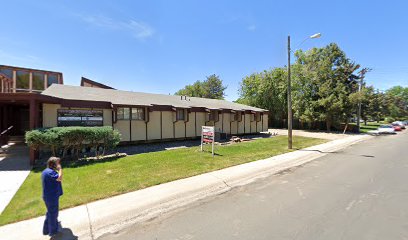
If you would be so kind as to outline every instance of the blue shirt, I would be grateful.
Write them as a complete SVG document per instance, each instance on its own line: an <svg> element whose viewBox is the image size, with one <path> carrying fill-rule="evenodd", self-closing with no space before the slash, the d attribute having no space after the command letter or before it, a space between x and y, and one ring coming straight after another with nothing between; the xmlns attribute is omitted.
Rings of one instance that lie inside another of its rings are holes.
<svg viewBox="0 0 408 240"><path fill-rule="evenodd" d="M52 169L48 168L46 168L42 173L41 177L42 181L43 193L43 198L45 201L49 201L58 200L59 197L63 194L61 182L57 181L57 179L59 176L58 172Z"/></svg>

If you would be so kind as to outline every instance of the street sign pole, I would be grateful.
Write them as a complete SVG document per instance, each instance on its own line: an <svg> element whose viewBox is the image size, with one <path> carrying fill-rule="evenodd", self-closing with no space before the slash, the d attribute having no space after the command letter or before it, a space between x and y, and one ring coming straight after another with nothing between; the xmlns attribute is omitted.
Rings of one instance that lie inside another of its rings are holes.
<svg viewBox="0 0 408 240"><path fill-rule="evenodd" d="M214 141L212 141L212 156L214 159Z"/></svg>

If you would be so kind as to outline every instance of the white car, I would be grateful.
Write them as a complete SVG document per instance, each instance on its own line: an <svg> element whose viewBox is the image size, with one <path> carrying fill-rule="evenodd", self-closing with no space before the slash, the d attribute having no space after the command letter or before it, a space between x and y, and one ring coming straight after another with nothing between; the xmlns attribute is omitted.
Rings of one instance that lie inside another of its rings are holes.
<svg viewBox="0 0 408 240"><path fill-rule="evenodd" d="M378 129L376 130L374 130L368 131L368 134L378 135L383 134L396 134L396 133L393 127L391 126L393 125L380 125Z"/></svg>
<svg viewBox="0 0 408 240"><path fill-rule="evenodd" d="M380 133L378 134L396 134L396 133L392 125L380 125L378 129L376 130Z"/></svg>

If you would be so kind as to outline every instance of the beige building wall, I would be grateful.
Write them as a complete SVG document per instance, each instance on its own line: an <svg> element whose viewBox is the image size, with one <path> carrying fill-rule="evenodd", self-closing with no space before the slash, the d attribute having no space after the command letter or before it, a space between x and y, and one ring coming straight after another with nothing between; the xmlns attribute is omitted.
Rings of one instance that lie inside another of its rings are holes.
<svg viewBox="0 0 408 240"><path fill-rule="evenodd" d="M110 109L103 109L103 122L104 126L112 126L112 111L114 110Z"/></svg>
<svg viewBox="0 0 408 240"><path fill-rule="evenodd" d="M147 125L148 127L148 140L152 140L161 139L161 135L160 116L160 112L158 111L152 111L154 112L149 112L149 121Z"/></svg>
<svg viewBox="0 0 408 240"><path fill-rule="evenodd" d="M236 135L238 134L238 121L235 121L231 122L231 134Z"/></svg>
<svg viewBox="0 0 408 240"><path fill-rule="evenodd" d="M222 113L223 128L223 132L228 134L232 133L230 131L231 115L230 113Z"/></svg>
<svg viewBox="0 0 408 240"><path fill-rule="evenodd" d="M174 125L175 127L175 138L184 138L186 133L185 130L185 122L183 121L177 121L177 123L176 121Z"/></svg>
<svg viewBox="0 0 408 240"><path fill-rule="evenodd" d="M237 123L238 129L238 134L243 134L244 132L244 123L245 125L244 118L244 114L242 117L242 120Z"/></svg>
<svg viewBox="0 0 408 240"><path fill-rule="evenodd" d="M222 114L218 114L218 121L216 122L214 122L215 131L218 132L216 131L222 132Z"/></svg>
<svg viewBox="0 0 408 240"><path fill-rule="evenodd" d="M268 114L263 114L263 131L267 131L268 129Z"/></svg>
<svg viewBox="0 0 408 240"><path fill-rule="evenodd" d="M164 139L169 138L173 138L173 112L169 111L162 111L162 138Z"/></svg>
<svg viewBox="0 0 408 240"><path fill-rule="evenodd" d="M117 120L117 121L114 125L114 129L118 130L121 134L121 141L130 141L130 125L129 120Z"/></svg>
<svg viewBox="0 0 408 240"><path fill-rule="evenodd" d="M57 125L57 110L61 108L61 105L59 104L43 104L43 127L56 127Z"/></svg>
<svg viewBox="0 0 408 240"><path fill-rule="evenodd" d="M256 121L251 121L250 129L250 133L256 133L257 131L257 125L256 127L257 123Z"/></svg>
<svg viewBox="0 0 408 240"><path fill-rule="evenodd" d="M44 103L43 106L43 127L57 127L57 113L58 109L70 109L67 107L63 107L62 108L60 104L48 104ZM103 112L103 125L106 126L112 126L112 110L110 109L105 109L85 108L71 108L73 109L94 110L102 110Z"/></svg>
<svg viewBox="0 0 408 240"><path fill-rule="evenodd" d="M196 124L195 116L194 112L190 112L189 115L188 122L186 122L187 137L194 137L196 136L195 131L195 122Z"/></svg>
<svg viewBox="0 0 408 240"><path fill-rule="evenodd" d="M256 132L261 132L262 130L262 118L261 116L261 121L256 122Z"/></svg>
<svg viewBox="0 0 408 240"><path fill-rule="evenodd" d="M131 141L135 141L146 140L146 125L145 121L139 120L132 120L131 123L132 126L131 131Z"/></svg>
<svg viewBox="0 0 408 240"><path fill-rule="evenodd" d="M196 128L197 126L196 130L197 136L201 136L202 125L203 126L205 126L206 119L207 113L203 112L198 112L194 113L196 117Z"/></svg>
<svg viewBox="0 0 408 240"><path fill-rule="evenodd" d="M244 126L245 132L243 133L250 133L250 122L251 124L250 120L250 116L251 118L250 114L245 114L245 118L242 120L244 120L245 128Z"/></svg>
<svg viewBox="0 0 408 240"><path fill-rule="evenodd" d="M149 121L147 124L147 140L155 140L177 138L192 137L201 135L201 127L206 125L209 126L215 126L216 131L221 131L228 134L237 135L247 133L253 133L267 131L268 127L268 114L262 114L262 120L258 122L254 121L250 121L250 114L246 114L242 116L242 121L231 121L234 116L230 113L223 113L219 114L219 121L214 123L213 121L206 122L208 113L204 112L193 112L189 113L189 121L185 123L184 121L178 121L174 123L175 130L173 134L173 122L175 119L175 113L171 111L162 111L162 121L160 118L160 111L154 111L149 113ZM114 125L114 129L117 129L122 134L121 141L142 141L146 140L146 123L142 121L131 120L132 128L132 136L130 136L130 124L129 120L118 120ZM67 109L66 107L62 108L60 104L43 104L43 127L53 127L57 126L57 109ZM104 124L106 126L112 126L112 109L96 109L99 110L103 110ZM90 108L72 108L75 109L92 109ZM244 123L245 125L245 133L244 130ZM160 124L160 123L162 123L162 129Z"/></svg>

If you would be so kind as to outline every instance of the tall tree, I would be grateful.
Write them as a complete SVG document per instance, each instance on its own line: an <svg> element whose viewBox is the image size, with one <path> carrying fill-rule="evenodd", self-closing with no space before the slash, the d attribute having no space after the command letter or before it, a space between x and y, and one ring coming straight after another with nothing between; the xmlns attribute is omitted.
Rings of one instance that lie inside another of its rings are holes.
<svg viewBox="0 0 408 240"><path fill-rule="evenodd" d="M351 105L349 96L356 87L356 75L353 73L360 67L345 56L345 54L336 44L332 43L322 48L314 48L306 52L299 51L296 53L297 59L296 63L303 66L300 71L301 75L308 79L305 86L302 89L312 88L313 94L309 99L305 99L308 103L309 107L314 113L318 120L325 121L327 129L329 132L333 123L339 123L347 119L350 114L349 110ZM298 113L301 116L305 113Z"/></svg>
<svg viewBox="0 0 408 240"><path fill-rule="evenodd" d="M278 120L282 123L287 117L287 72L285 68L274 68L274 69L258 73L254 73L242 79L240 86L239 93L240 97L237 102L269 110L270 117L270 121Z"/></svg>
<svg viewBox="0 0 408 240"><path fill-rule="evenodd" d="M207 76L205 81L196 81L195 83L191 85L187 85L182 89L181 89L174 94L176 95L182 95L192 97L198 97L216 99L224 99L225 93L227 86L224 86L222 80L217 75L213 74L214 75Z"/></svg>

